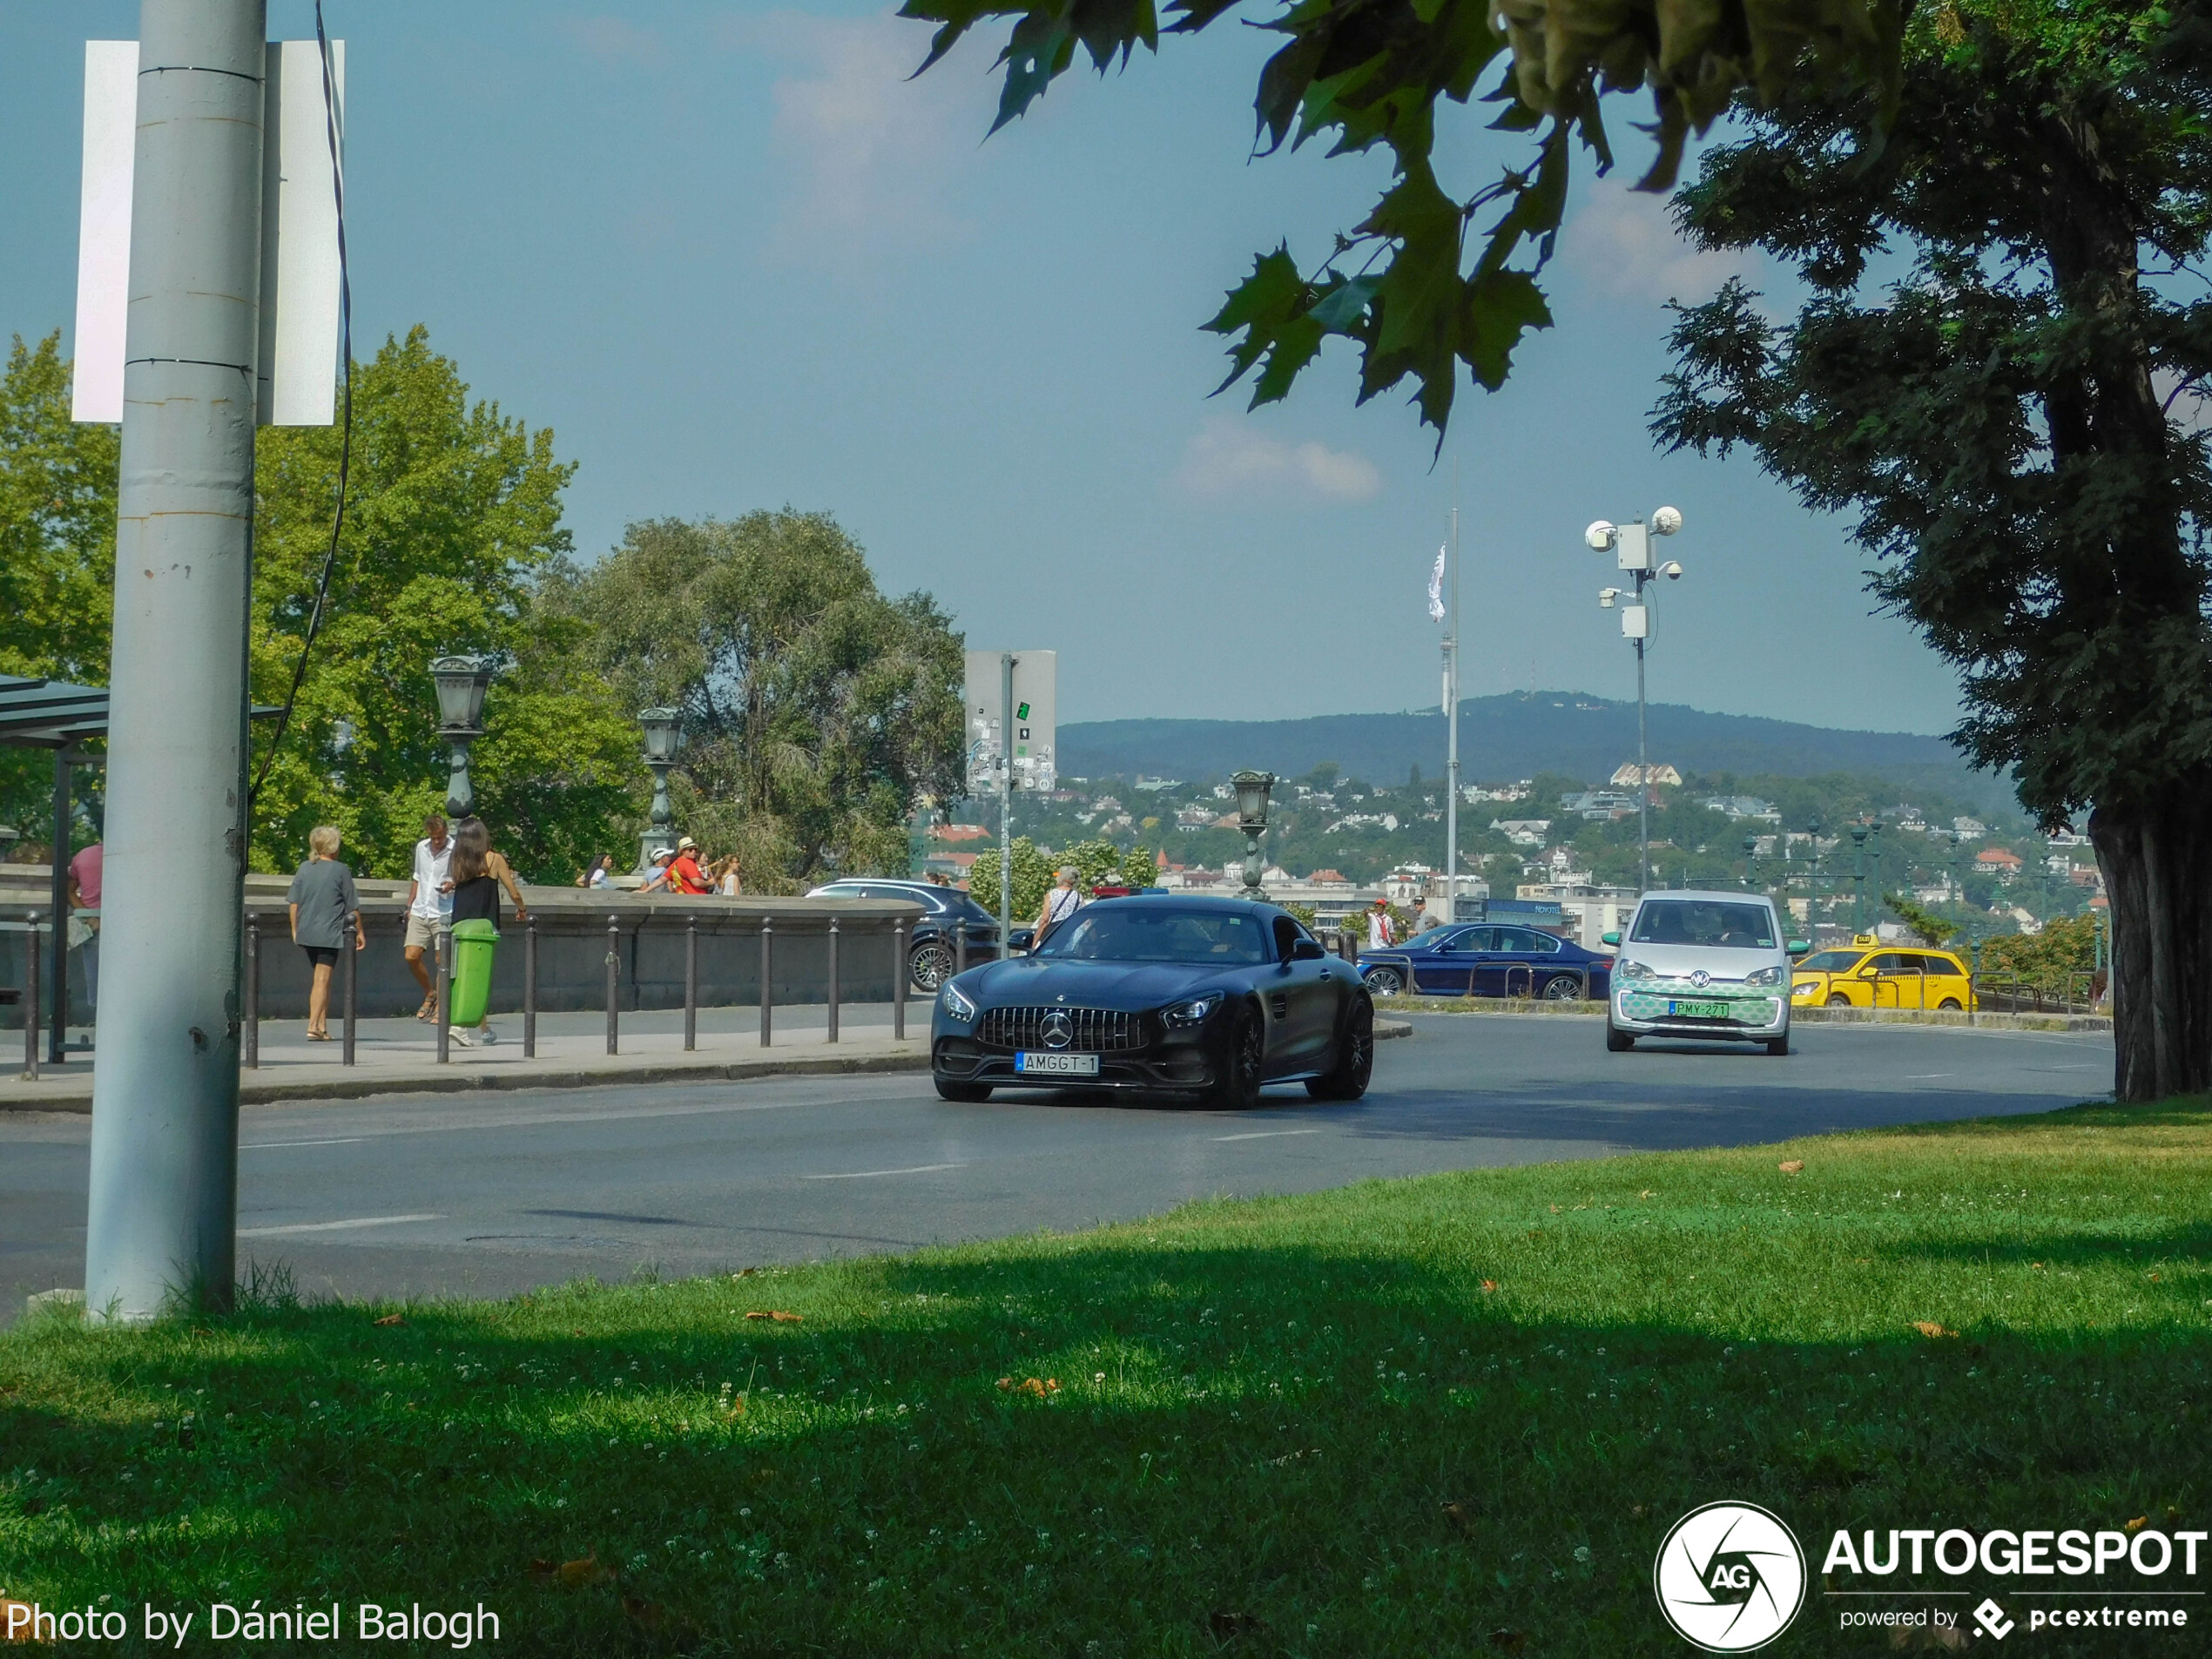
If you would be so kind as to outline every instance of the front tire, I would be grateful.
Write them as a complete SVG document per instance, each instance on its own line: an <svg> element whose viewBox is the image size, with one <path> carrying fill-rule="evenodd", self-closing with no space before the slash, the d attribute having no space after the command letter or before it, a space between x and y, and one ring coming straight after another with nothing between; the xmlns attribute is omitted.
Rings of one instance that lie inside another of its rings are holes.
<svg viewBox="0 0 2212 1659"><path fill-rule="evenodd" d="M910 974L912 985L934 995L953 974L955 965L953 951L943 943L934 941L917 947L910 954Z"/></svg>
<svg viewBox="0 0 2212 1659"><path fill-rule="evenodd" d="M1619 1030L1608 1021L1606 1032L1606 1045L1608 1052L1618 1053L1629 1051L1635 1047L1635 1035Z"/></svg>
<svg viewBox="0 0 2212 1659"><path fill-rule="evenodd" d="M1404 977L1399 969L1387 967L1376 967L1366 970L1362 975L1362 981L1372 996L1393 996L1401 994L1405 988Z"/></svg>
<svg viewBox="0 0 2212 1659"><path fill-rule="evenodd" d="M1764 1044L1765 1052L1769 1056L1782 1057L1787 1056L1791 1051L1790 1037L1786 1033L1780 1037L1765 1041Z"/></svg>
<svg viewBox="0 0 2212 1659"><path fill-rule="evenodd" d="M1221 1075L1211 1094L1215 1104L1235 1110L1249 1109L1258 1103L1264 1064L1264 1033L1257 1012L1248 1006L1238 1008L1230 1026Z"/></svg>
<svg viewBox="0 0 2212 1659"><path fill-rule="evenodd" d="M935 1091L946 1101L964 1103L977 1103L987 1102L991 1096L993 1090L991 1085L964 1082L939 1078L934 1080Z"/></svg>
<svg viewBox="0 0 2212 1659"><path fill-rule="evenodd" d="M1319 1100L1353 1101L1363 1097L1371 1079L1374 1055L1373 1014L1372 1003L1361 998L1348 1012L1338 1047L1335 1064L1325 1076L1308 1081L1305 1086L1310 1096Z"/></svg>
<svg viewBox="0 0 2212 1659"><path fill-rule="evenodd" d="M1852 1006L1848 997L1839 994L1831 994L1826 1000L1826 1006L1831 1008L1847 1008Z"/></svg>

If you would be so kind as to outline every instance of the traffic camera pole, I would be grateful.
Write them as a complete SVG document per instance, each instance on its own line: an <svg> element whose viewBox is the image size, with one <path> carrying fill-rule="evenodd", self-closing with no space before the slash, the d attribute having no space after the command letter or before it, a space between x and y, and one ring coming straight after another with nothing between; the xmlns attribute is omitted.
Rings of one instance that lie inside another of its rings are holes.
<svg viewBox="0 0 2212 1659"><path fill-rule="evenodd" d="M1446 924L1455 924L1460 919L1457 903L1458 869L1457 811L1460 798L1459 710L1459 599L1460 564L1459 510L1457 503L1457 464L1454 461L1454 499L1451 516L1451 543L1448 564L1450 618L1446 643L1445 691L1447 707L1447 896Z"/></svg>
<svg viewBox="0 0 2212 1659"><path fill-rule="evenodd" d="M142 0L115 577L101 987L111 1008L95 1076L84 1292L91 1318L142 1321L181 1296L226 1305L233 1282L242 894L246 828L246 637L253 500L265 80L266 0Z"/></svg>
<svg viewBox="0 0 2212 1659"><path fill-rule="evenodd" d="M1010 957L1011 874L1010 799L1011 792L1011 741L1014 715L1013 689L1015 657L1011 653L1001 653L1001 733L999 748L1001 822L1000 894L998 956L1001 961Z"/></svg>

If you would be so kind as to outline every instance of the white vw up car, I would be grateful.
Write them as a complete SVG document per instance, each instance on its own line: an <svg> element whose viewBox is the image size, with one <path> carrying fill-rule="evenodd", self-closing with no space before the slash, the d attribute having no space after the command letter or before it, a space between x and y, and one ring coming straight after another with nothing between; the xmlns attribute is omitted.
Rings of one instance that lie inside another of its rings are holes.
<svg viewBox="0 0 2212 1659"><path fill-rule="evenodd" d="M1762 1043L1775 1056L1789 1053L1791 957L1811 948L1804 941L1788 941L1771 902L1763 895L1724 892L1660 891L1643 896L1625 934L1604 934L1605 943L1618 946L1608 1013L1608 1049L1627 1051L1641 1035Z"/></svg>

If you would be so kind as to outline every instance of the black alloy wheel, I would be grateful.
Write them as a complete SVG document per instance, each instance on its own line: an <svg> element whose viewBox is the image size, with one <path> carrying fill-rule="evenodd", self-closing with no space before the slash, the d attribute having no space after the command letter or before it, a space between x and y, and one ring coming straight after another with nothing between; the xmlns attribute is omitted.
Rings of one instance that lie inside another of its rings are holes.
<svg viewBox="0 0 2212 1659"><path fill-rule="evenodd" d="M932 941L915 947L910 956L911 982L919 989L934 994L954 974L955 963L953 950L941 941Z"/></svg>
<svg viewBox="0 0 2212 1659"><path fill-rule="evenodd" d="M991 1085L952 1081L938 1077L934 1082L936 1091L945 1101L966 1103L976 1103L988 1101L993 1092Z"/></svg>
<svg viewBox="0 0 2212 1659"><path fill-rule="evenodd" d="M1227 1035L1223 1071L1213 1093L1216 1103L1234 1109L1247 1109L1258 1104L1264 1063L1264 1031L1257 1012L1247 1005L1236 1009Z"/></svg>
<svg viewBox="0 0 2212 1659"><path fill-rule="evenodd" d="M1363 971L1362 979L1372 995L1386 996L1399 995L1404 989L1405 981L1401 972L1395 968L1378 966Z"/></svg>
<svg viewBox="0 0 2212 1659"><path fill-rule="evenodd" d="M1565 974L1558 974L1545 980L1541 988L1540 995L1541 1000L1562 1001L1581 1000L1581 982L1575 977Z"/></svg>
<svg viewBox="0 0 2212 1659"><path fill-rule="evenodd" d="M1306 1090L1313 1098L1342 1101L1358 1100L1365 1095L1372 1076L1374 1055L1373 1009L1371 1001L1359 998L1346 1013L1344 1028L1339 1036L1334 1065L1324 1076L1307 1081Z"/></svg>

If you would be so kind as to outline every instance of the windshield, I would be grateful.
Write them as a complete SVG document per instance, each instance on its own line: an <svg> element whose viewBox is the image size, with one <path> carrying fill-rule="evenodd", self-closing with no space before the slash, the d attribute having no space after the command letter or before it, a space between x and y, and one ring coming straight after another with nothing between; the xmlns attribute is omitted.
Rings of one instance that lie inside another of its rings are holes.
<svg viewBox="0 0 2212 1659"><path fill-rule="evenodd" d="M1078 912L1074 922L1054 930L1034 954L1042 957L1109 961L1258 964L1270 961L1264 931L1257 918L1239 913L1175 910L1145 900L1125 905L1091 906Z"/></svg>
<svg viewBox="0 0 2212 1659"><path fill-rule="evenodd" d="M1831 951L1819 953L1804 960L1801 966L1801 970L1830 973L1847 973L1856 966L1863 953L1857 951Z"/></svg>
<svg viewBox="0 0 2212 1659"><path fill-rule="evenodd" d="M1764 905L1700 900L1659 900L1647 901L1636 914L1631 942L1741 948L1773 948L1777 943L1772 914Z"/></svg>

